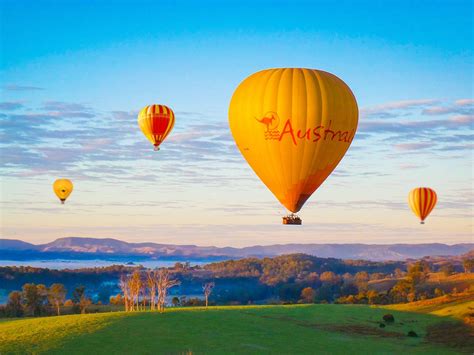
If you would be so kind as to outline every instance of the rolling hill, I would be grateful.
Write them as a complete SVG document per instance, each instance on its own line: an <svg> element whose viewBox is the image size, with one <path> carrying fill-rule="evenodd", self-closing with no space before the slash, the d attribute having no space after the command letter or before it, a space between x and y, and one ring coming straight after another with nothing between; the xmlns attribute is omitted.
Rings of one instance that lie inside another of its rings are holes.
<svg viewBox="0 0 474 355"><path fill-rule="evenodd" d="M382 318L388 309L349 305L298 305L293 306L251 306L199 308L183 308L169 309L163 314L152 312L125 313L121 312L16 320L0 322L0 353L97 354L146 354L150 353L197 354L219 354L228 353L241 354L284 353L288 354L341 353L363 354L372 353L448 354L471 353L474 349L471 341L439 341L430 334L442 325L445 332L452 328L465 338L469 331L459 320L451 319L446 324L446 318L428 314L410 313L393 310L388 311L396 317L394 323L383 323ZM416 337L407 337L408 331L415 331Z"/></svg>
<svg viewBox="0 0 474 355"><path fill-rule="evenodd" d="M394 244L390 245L364 244L292 244L242 247L244 248L185 245L178 245L150 243L131 243L110 238L103 239L97 238L67 237L69 238L61 238L49 243L37 245L23 242L19 240L5 239L0 239L0 258L15 260L22 257L40 257L69 258L90 256L107 258L109 256L138 256L144 258L173 258L204 259L208 258L221 259L252 257L268 257L296 253L303 253L320 257L330 257L346 259L358 259L378 261L415 259L427 256L458 256L469 252L474 248L474 244L461 244L449 245L436 243L422 244Z"/></svg>

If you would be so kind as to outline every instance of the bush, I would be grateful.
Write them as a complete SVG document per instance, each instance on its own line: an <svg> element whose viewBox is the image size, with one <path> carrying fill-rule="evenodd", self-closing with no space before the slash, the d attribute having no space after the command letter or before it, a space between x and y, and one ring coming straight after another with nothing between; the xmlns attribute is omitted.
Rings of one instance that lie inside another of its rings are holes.
<svg viewBox="0 0 474 355"><path fill-rule="evenodd" d="M379 323L379 327L381 328L385 328L385 324L383 323Z"/></svg>
<svg viewBox="0 0 474 355"><path fill-rule="evenodd" d="M418 337L417 333L415 331L411 330L410 330L407 335L409 337Z"/></svg>
<svg viewBox="0 0 474 355"><path fill-rule="evenodd" d="M72 300L69 299L65 301L64 306L69 307L73 306L74 304Z"/></svg>
<svg viewBox="0 0 474 355"><path fill-rule="evenodd" d="M395 321L394 318L395 317L391 314L386 314L383 316L383 320L388 323L391 323Z"/></svg>

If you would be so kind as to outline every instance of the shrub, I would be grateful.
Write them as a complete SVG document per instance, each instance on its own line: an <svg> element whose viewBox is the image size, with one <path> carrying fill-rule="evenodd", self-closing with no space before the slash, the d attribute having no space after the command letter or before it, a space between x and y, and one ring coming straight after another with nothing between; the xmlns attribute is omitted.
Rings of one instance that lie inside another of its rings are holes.
<svg viewBox="0 0 474 355"><path fill-rule="evenodd" d="M415 331L411 330L407 333L408 338L409 337L418 337L417 333Z"/></svg>
<svg viewBox="0 0 474 355"><path fill-rule="evenodd" d="M379 323L379 327L381 328L385 328L385 324L383 323Z"/></svg>
<svg viewBox="0 0 474 355"><path fill-rule="evenodd" d="M394 316L391 314L386 314L383 316L383 320L386 322L390 323L394 322Z"/></svg>
<svg viewBox="0 0 474 355"><path fill-rule="evenodd" d="M69 307L74 305L72 300L69 299L65 301L64 306Z"/></svg>

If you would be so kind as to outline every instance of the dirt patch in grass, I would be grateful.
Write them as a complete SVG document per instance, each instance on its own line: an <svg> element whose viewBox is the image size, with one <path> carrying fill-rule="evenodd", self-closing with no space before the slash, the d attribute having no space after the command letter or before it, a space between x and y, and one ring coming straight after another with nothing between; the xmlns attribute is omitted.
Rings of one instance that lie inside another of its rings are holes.
<svg viewBox="0 0 474 355"><path fill-rule="evenodd" d="M373 336L395 338L404 338L406 335L396 332L388 331L373 327L364 325L333 325L325 327L326 330L346 333L358 335L362 335L366 336L368 335Z"/></svg>
<svg viewBox="0 0 474 355"><path fill-rule="evenodd" d="M470 353L474 353L474 327L461 322L442 322L428 327L425 339L427 342L450 346Z"/></svg>
<svg viewBox="0 0 474 355"><path fill-rule="evenodd" d="M292 323L299 326L313 328L325 331L334 332L338 332L355 335L373 336L395 338L404 338L405 335L397 332L389 331L374 327L360 324L343 324L339 325L331 324L321 324L295 319L290 317L282 316L259 315L253 314L255 313L246 312L246 314L269 319L274 319L278 320Z"/></svg>

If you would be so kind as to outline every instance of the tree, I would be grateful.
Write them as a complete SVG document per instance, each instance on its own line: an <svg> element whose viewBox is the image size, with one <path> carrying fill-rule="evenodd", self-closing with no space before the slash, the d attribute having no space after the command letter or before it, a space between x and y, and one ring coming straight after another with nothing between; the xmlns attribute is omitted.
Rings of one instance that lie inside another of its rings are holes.
<svg viewBox="0 0 474 355"><path fill-rule="evenodd" d="M92 303L90 299L86 296L85 290L85 286L81 285L77 287L76 287L74 291L73 290L73 295L72 299L77 310L77 307L82 315L83 314L86 313L87 307Z"/></svg>
<svg viewBox="0 0 474 355"><path fill-rule="evenodd" d="M306 278L307 281L313 284L315 284L319 282L320 280L319 276L317 272L310 272Z"/></svg>
<svg viewBox="0 0 474 355"><path fill-rule="evenodd" d="M15 317L20 317L23 315L22 298L22 293L18 291L14 291L10 293L8 297L8 301L6 307L6 312L8 316Z"/></svg>
<svg viewBox="0 0 474 355"><path fill-rule="evenodd" d="M152 270L151 270L147 272L147 284L149 292L150 298L150 310L155 310L156 308L157 296L157 272ZM181 268L184 266L180 263L176 263L174 268L176 268L178 264L179 264Z"/></svg>
<svg viewBox="0 0 474 355"><path fill-rule="evenodd" d="M368 304L378 304L379 299L379 295L378 295L377 291L373 290L368 290L370 291L367 291L366 295L368 302Z"/></svg>
<svg viewBox="0 0 474 355"><path fill-rule="evenodd" d="M58 317L60 314L60 306L64 303L66 296L66 290L63 284L55 283L55 284L51 285L48 291L48 292L47 296L50 303L56 307Z"/></svg>
<svg viewBox="0 0 474 355"><path fill-rule="evenodd" d="M28 311L30 315L37 316L41 314L46 298L47 293L45 294L46 287L43 285L36 285L32 283L28 283L23 285L22 290L22 298Z"/></svg>
<svg viewBox="0 0 474 355"><path fill-rule="evenodd" d="M87 297L84 295L83 295L80 300L79 305L81 314L85 314L88 306L91 305L92 301Z"/></svg>
<svg viewBox="0 0 474 355"><path fill-rule="evenodd" d="M121 275L120 279L119 286L123 294L123 299L125 310L126 312L131 311L132 311L131 304L132 304L131 299L131 292L129 286L129 279L130 278L125 275Z"/></svg>
<svg viewBox="0 0 474 355"><path fill-rule="evenodd" d="M354 284L349 282L343 284L340 289L340 293L344 296L353 295L357 294L359 291L358 287Z"/></svg>
<svg viewBox="0 0 474 355"><path fill-rule="evenodd" d="M138 312L139 308L139 301L140 293L142 289L142 282L141 275L139 270L135 270L131 276L128 281L129 285L128 287L130 292L131 300L131 309L132 311L136 309Z"/></svg>
<svg viewBox="0 0 474 355"><path fill-rule="evenodd" d="M75 288L72 295L72 300L74 304L79 304L82 297L84 296L85 292L85 286L81 285Z"/></svg>
<svg viewBox="0 0 474 355"><path fill-rule="evenodd" d="M213 288L215 287L215 283L213 282L207 282L209 283L205 283L202 287L205 299L205 303L206 309L208 306L208 298L212 292Z"/></svg>
<svg viewBox="0 0 474 355"><path fill-rule="evenodd" d="M115 296L111 296L110 299L110 304L113 305L122 305L124 304L124 300L121 294L120 293Z"/></svg>
<svg viewBox="0 0 474 355"><path fill-rule="evenodd" d="M355 283L358 288L359 292L362 292L367 291L368 287L369 275L367 272L363 271L355 274Z"/></svg>
<svg viewBox="0 0 474 355"><path fill-rule="evenodd" d="M417 285L423 282L427 279L429 271L430 272L431 271L430 266L427 261L423 260L420 260L409 266L408 271L408 275L411 279L412 280L414 285Z"/></svg>
<svg viewBox="0 0 474 355"><path fill-rule="evenodd" d="M450 263L447 263L443 265L440 270L442 271L445 276L449 276L453 274L455 271L455 270L454 266Z"/></svg>
<svg viewBox="0 0 474 355"><path fill-rule="evenodd" d="M326 283L334 284L338 282L339 280L339 278L334 272L330 271L324 271L320 276L320 278L321 282Z"/></svg>
<svg viewBox="0 0 474 355"><path fill-rule="evenodd" d="M334 290L334 285L328 283L324 283L323 285L316 290L315 300L320 303L322 302L326 303L331 302L334 298L335 295Z"/></svg>
<svg viewBox="0 0 474 355"><path fill-rule="evenodd" d="M174 307L176 307L180 304L180 300L179 298L175 296L175 297L172 298L172 303Z"/></svg>
<svg viewBox="0 0 474 355"><path fill-rule="evenodd" d="M463 266L466 274L467 273L472 273L474 269L474 258L463 259Z"/></svg>
<svg viewBox="0 0 474 355"><path fill-rule="evenodd" d="M340 297L334 302L337 304L356 304L358 301L356 297L357 296L351 295L344 297Z"/></svg>
<svg viewBox="0 0 474 355"><path fill-rule="evenodd" d="M183 265L181 262L176 262L174 266L174 270L177 271L184 271L185 269L184 263Z"/></svg>
<svg viewBox="0 0 474 355"><path fill-rule="evenodd" d="M305 287L301 292L301 300L305 303L314 303L315 297L316 297L316 293L314 289L310 287Z"/></svg>
<svg viewBox="0 0 474 355"><path fill-rule="evenodd" d="M139 304L140 300L140 294L144 295L143 296L143 300L145 301L146 296L144 293L146 290L146 283L142 279L140 271L136 269L131 275L123 275L121 276L119 285L123 293L124 304L125 306L125 311L132 311L139 310L140 306Z"/></svg>
<svg viewBox="0 0 474 355"><path fill-rule="evenodd" d="M402 279L396 283L390 291L390 295L393 303L403 303L407 301L408 297L409 294L414 292L414 288L413 284L410 280L404 279Z"/></svg>
<svg viewBox="0 0 474 355"><path fill-rule="evenodd" d="M416 293L417 292L413 291L407 294L407 298L408 302L414 302L416 299Z"/></svg>
<svg viewBox="0 0 474 355"><path fill-rule="evenodd" d="M166 302L166 298L168 290L169 289L180 284L180 281L175 279L171 279L171 274L166 268L162 268L158 270L157 276L158 304L158 309L160 312L164 312Z"/></svg>
<svg viewBox="0 0 474 355"><path fill-rule="evenodd" d="M354 279L354 276L351 274L347 272L342 275L342 278L345 284L349 284L353 283Z"/></svg>

